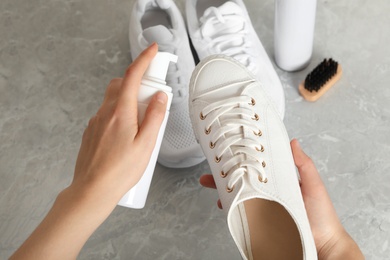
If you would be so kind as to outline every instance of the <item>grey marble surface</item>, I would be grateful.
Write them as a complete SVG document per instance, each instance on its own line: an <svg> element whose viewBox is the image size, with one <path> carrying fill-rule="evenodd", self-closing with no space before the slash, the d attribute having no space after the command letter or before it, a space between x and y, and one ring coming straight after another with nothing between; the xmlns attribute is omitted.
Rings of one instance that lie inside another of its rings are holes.
<svg viewBox="0 0 390 260"><path fill-rule="evenodd" d="M128 38L128 22L132 1L118 0L0 0L0 259L6 259L26 238L49 210L57 194L70 183L82 133L89 119L96 111L102 100L105 89L111 78L120 76L130 62ZM296 136L317 165L343 224L360 246L367 259L389 259L390 251L390 105L390 30L390 2L386 0L369 1L365 0L318 0L317 17L313 58L308 68L292 74L278 69L286 94L286 114L285 123L291 138ZM81 252L79 259L239 259L239 255L228 232L223 212L216 208L217 195L215 191L203 189L198 183L199 176L209 170L207 163L187 169L175 170L157 166L146 206L142 211L118 207L88 241ZM325 57L333 57L342 64L344 71L341 81L316 103L305 102L298 93L297 86L309 71ZM247 4L254 25L268 53L273 56L273 18L274 2L270 0L261 1L247 0ZM184 9L184 1L176 1L180 9Z"/></svg>

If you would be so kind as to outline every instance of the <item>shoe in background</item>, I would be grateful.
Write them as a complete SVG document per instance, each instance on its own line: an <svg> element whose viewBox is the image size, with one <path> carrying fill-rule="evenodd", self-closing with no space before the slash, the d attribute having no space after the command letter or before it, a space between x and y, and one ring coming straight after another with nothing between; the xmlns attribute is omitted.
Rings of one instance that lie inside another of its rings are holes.
<svg viewBox="0 0 390 260"><path fill-rule="evenodd" d="M267 93L275 103L278 109L279 114L283 120L285 109L285 100L283 88L279 78L262 44L253 27L245 6L242 0L233 0L229 1L223 0L186 0L186 6L187 24L190 37L200 60L212 54L223 54L233 58L239 61L247 67L262 83Z"/></svg>
<svg viewBox="0 0 390 260"><path fill-rule="evenodd" d="M188 105L188 85L191 74L195 66L190 47L184 21L180 12L175 4L172 0L137 0L134 5L132 11L129 29L129 35L131 55L134 60L144 49L155 41L159 46L159 51L169 52L178 56L178 63L170 65L166 80L168 85L172 87L173 91L173 99L169 117L161 147L158 159L159 163L167 167L176 168L183 168L193 166L202 162L205 158L201 149L194 136L189 116Z"/></svg>

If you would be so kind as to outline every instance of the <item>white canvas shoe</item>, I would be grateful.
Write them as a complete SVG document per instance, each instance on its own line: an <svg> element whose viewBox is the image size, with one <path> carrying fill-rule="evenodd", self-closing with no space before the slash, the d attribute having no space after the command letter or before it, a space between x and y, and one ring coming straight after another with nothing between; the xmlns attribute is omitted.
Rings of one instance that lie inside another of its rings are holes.
<svg viewBox="0 0 390 260"><path fill-rule="evenodd" d="M286 130L276 108L265 92L266 85L261 82L241 63L224 55L214 55L200 61L191 77L189 94L190 114L194 130L209 163L223 208L227 215L228 228L241 254L244 259L317 259L316 249L303 202L298 179Z"/></svg>
<svg viewBox="0 0 390 260"><path fill-rule="evenodd" d="M155 41L159 46L159 51L164 51L172 53L178 56L178 62L175 64L171 63L166 80L168 85L173 88L173 99L167 124L158 159L159 163L167 167L176 168L181 168L193 166L205 160L204 155L194 136L189 116L188 107L188 85L191 74L195 66L189 44L188 37L183 19L180 12L175 4L172 0L137 0L134 5L131 16L129 34L131 54L133 60L147 47Z"/></svg>
<svg viewBox="0 0 390 260"><path fill-rule="evenodd" d="M267 93L276 104L277 108L282 119L283 119L285 111L285 100L283 88L279 78L267 54L254 29L251 22L245 6L242 0L233 0L229 1L223 0L186 0L186 11L188 31L195 49L198 55L200 60L212 54L224 54L236 59L245 65L259 80L265 84L265 89Z"/></svg>

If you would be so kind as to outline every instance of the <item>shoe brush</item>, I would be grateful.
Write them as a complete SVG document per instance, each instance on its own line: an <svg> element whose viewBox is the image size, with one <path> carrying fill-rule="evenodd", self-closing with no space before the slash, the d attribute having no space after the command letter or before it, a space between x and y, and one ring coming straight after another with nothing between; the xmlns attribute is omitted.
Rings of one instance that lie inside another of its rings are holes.
<svg viewBox="0 0 390 260"><path fill-rule="evenodd" d="M342 69L340 65L335 61L331 58L329 59L325 59L307 75L306 79L299 85L299 91L304 98L309 101L313 102L320 98L323 94L331 88L340 78L342 74Z"/></svg>

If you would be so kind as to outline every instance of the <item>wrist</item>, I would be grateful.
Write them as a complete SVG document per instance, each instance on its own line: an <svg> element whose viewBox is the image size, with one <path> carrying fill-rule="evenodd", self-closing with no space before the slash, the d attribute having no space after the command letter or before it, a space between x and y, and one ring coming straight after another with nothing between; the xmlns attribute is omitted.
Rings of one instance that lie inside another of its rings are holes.
<svg viewBox="0 0 390 260"><path fill-rule="evenodd" d="M72 184L59 193L56 202L58 201L59 204L67 204L67 206L76 208L80 208L84 211L90 211L92 214L94 211L104 213L110 213L114 209L118 202L120 198L114 193L110 193L105 190L92 185L88 186L84 185L79 185L76 183L72 183Z"/></svg>
<svg viewBox="0 0 390 260"><path fill-rule="evenodd" d="M102 202L89 194L86 190L80 191L73 186L69 186L58 195L51 209L36 229L17 251L13 254L12 259L75 259L86 241L99 225L104 221L114 208L116 204Z"/></svg>
<svg viewBox="0 0 390 260"><path fill-rule="evenodd" d="M113 180L107 175L100 178L75 178L69 187L68 187L62 192L68 197L73 199L76 203L80 203L87 204L91 206L105 209L106 208L112 208L112 211L119 201L129 189L127 183L119 182Z"/></svg>
<svg viewBox="0 0 390 260"><path fill-rule="evenodd" d="M326 244L324 244L318 252L318 259L321 260L350 260L348 259L354 260L358 260L365 259L360 249L356 243L348 233L343 229L332 237Z"/></svg>

